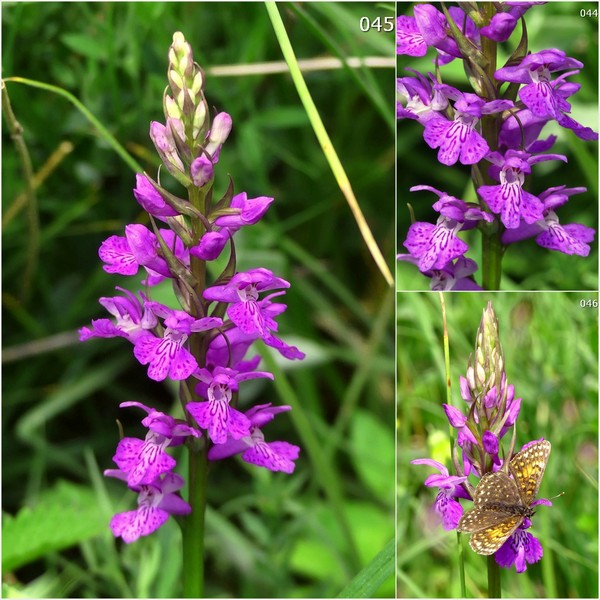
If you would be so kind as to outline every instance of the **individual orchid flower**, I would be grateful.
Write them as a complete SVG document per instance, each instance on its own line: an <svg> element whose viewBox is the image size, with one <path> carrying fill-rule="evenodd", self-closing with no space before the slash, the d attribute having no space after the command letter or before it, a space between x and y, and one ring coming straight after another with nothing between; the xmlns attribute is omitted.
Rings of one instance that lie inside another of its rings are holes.
<svg viewBox="0 0 600 600"><path fill-rule="evenodd" d="M120 407L136 406L147 412L147 416L142 420L142 424L149 429L144 440L136 438L125 437L120 440L113 459L121 471L127 474L127 482L129 487L151 483L162 474L173 469L176 464L176 460L166 453L166 448L182 444L184 437L189 436L199 437L199 431L172 417L138 402L121 402Z"/></svg>
<svg viewBox="0 0 600 600"><path fill-rule="evenodd" d="M199 367L196 359L184 345L188 338L192 333L210 330L222 326L222 320L214 317L206 317L199 319L195 319L184 311L171 309L156 302L147 302L147 307L157 316L164 318L165 329L162 336L145 336L136 341L134 348L134 356L144 365L149 364L148 377L156 381L161 381L169 377L174 380L181 380L186 379Z"/></svg>
<svg viewBox="0 0 600 600"><path fill-rule="evenodd" d="M289 474L295 470L295 461L299 455L300 447L284 441L266 442L261 428L274 418L276 414L291 410L291 406L283 406L273 407L269 404L255 406L245 413L251 424L250 435L237 440L231 437L223 444L213 446L208 453L209 460L219 460L237 454L241 454L241 458L246 462L255 465L260 466L272 471L281 471Z"/></svg>
<svg viewBox="0 0 600 600"><path fill-rule="evenodd" d="M184 486L184 479L171 471L157 478L151 483L132 486L132 490L138 492L138 506L136 510L119 513L113 516L110 522L110 527L115 537L121 537L125 543L131 543L143 536L149 535L162 526L171 515L185 515L191 513L191 507L176 492ZM104 471L105 476L114 477L126 481L128 475L119 470L109 469Z"/></svg>
<svg viewBox="0 0 600 600"><path fill-rule="evenodd" d="M250 435L251 422L245 415L231 406L232 395L238 391L238 384L247 380L259 378L275 379L271 373L255 371L242 373L232 369L217 366L212 373L206 369L200 369L195 375L201 383L196 386L196 393L208 399L204 402L189 402L186 406L187 410L202 429L206 429L212 442L216 444L222 444L226 442L229 434L234 440Z"/></svg>

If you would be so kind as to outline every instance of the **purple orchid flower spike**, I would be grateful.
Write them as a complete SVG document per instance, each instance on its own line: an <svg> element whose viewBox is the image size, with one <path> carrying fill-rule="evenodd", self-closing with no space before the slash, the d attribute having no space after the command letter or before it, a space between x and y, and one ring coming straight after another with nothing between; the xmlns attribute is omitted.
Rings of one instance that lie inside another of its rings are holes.
<svg viewBox="0 0 600 600"><path fill-rule="evenodd" d="M210 451L213 461L240 452L244 461L275 471L293 473L300 448L284 441L266 442L260 429L278 414L291 408L262 405L242 412L237 409L239 383L258 378L274 379L271 373L257 370L261 356L247 356L253 343L261 339L287 359L304 359L304 354L275 336L278 329L276 318L288 308L277 300L291 284L263 267L239 273L234 235L240 228L257 224L275 199L264 195L249 199L246 193L235 194L232 177L222 198L216 198L215 172L222 149L232 129L232 118L226 111L209 116L211 106L204 95L205 77L181 31L175 33L168 53L167 88L163 96L164 124L152 121L149 133L164 167L185 190L184 199L162 187L159 175L137 174L133 196L149 215L152 229L142 224L126 224L124 236L111 236L101 244L99 254L106 272L134 277L144 268L143 292L134 293L117 287L123 295L99 300L113 318L97 319L79 331L81 341L94 337L122 337L132 343L134 357L147 368L148 378L160 382L168 378L179 383L179 401L187 422L138 402L123 402L120 407L138 407L146 413L141 424L148 429L143 438L123 437L118 443L113 459L118 468L105 471L105 475L125 481L130 489L138 493L138 509L114 515L110 525L114 535L130 543L157 530L172 515L197 514L198 518L180 520L184 540L183 565L183 588L189 596L202 597L202 578L196 577L202 561L204 527L202 515L206 509L205 478L191 477L186 486L190 505L176 493L184 486L184 480L173 472L177 465L168 449L178 445L191 452L189 472L195 473L194 461ZM166 288L153 287L168 277L175 308L155 300ZM227 246L230 257L210 269L207 261L216 259ZM155 219L162 221L166 228L157 229Z"/></svg>
<svg viewBox="0 0 600 600"><path fill-rule="evenodd" d="M502 273L502 261L507 245L525 237L536 237L537 244L548 249L583 256L588 255L592 232L579 224L561 225L553 210L531 191L532 166L543 160L566 160L565 156L546 154L556 138L539 139L546 124L555 121L584 141L598 140L598 133L572 118L570 99L582 86L568 80L584 66L556 47L531 53L523 17L533 6L546 4L541 2L497 2L485 4L464 3L439 11L435 4L417 3L412 16L397 16L397 54L416 58L425 56L430 47L436 50L434 75L406 68L413 76L396 78L396 118L416 121L423 126L423 138L428 146L437 151L437 162L450 168L458 163L471 167L471 176L481 210L492 216L491 222L474 224L445 214L434 223L411 222L404 245L410 254L398 253L397 259L415 263L423 275L431 279L431 289L478 289L469 271L463 274L465 262L473 250L457 237L460 231L477 226L482 236L481 284L485 289L499 289ZM448 85L444 65L455 59L463 60L466 78L472 92ZM498 43L507 41L522 19L521 39L512 46L520 49L501 67ZM481 43L486 38L497 43ZM514 236L504 230L516 231Z"/></svg>
<svg viewBox="0 0 600 600"><path fill-rule="evenodd" d="M467 375L460 380L461 395L467 404L466 414L451 405L444 404L443 408L450 424L458 433L452 452L452 462L456 474L451 474L447 467L431 458L412 460L412 464L425 464L438 470L439 474L430 475L425 481L426 486L440 488L433 507L441 518L445 530L456 529L461 533L470 534L469 544L476 553L487 556L496 554L496 563L507 568L514 563L519 572L524 571L527 562L534 562L542 556L541 544L526 530L530 527L535 505L552 505L544 498L536 499L551 449L550 443L542 439L526 443L519 452L503 461L504 453L501 448L500 439L509 431L515 432L521 399L515 399L514 387L507 383L504 358L498 331L499 325L492 307L488 302L477 332L475 350L469 361ZM466 511L463 500L472 501L472 508ZM470 480L474 477L480 480L475 485Z"/></svg>

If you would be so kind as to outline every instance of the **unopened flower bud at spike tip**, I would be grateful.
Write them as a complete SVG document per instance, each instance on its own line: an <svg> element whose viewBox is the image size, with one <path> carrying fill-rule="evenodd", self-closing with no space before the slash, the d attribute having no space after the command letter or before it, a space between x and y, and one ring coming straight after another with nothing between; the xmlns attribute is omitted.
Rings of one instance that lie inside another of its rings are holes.
<svg viewBox="0 0 600 600"><path fill-rule="evenodd" d="M169 50L169 66L167 74L172 97L179 107L186 124L186 130L190 131L192 119L197 105L203 103L204 99L202 91L203 87L203 76L202 71L198 65L194 63L192 49L180 31L173 35L173 43ZM169 111L168 116L172 116Z"/></svg>
<svg viewBox="0 0 600 600"><path fill-rule="evenodd" d="M199 138L204 130L204 126L206 122L207 110L205 102L200 102L197 106L194 114L193 123L193 139L196 140Z"/></svg>
<svg viewBox="0 0 600 600"><path fill-rule="evenodd" d="M182 119L182 113L178 103L174 101L172 97L165 95L164 102L164 106L165 116L177 119Z"/></svg>
<svg viewBox="0 0 600 600"><path fill-rule="evenodd" d="M168 74L168 75L173 87L173 84L177 86L178 90L182 90L184 86L184 83L182 78L179 72L173 69L171 69Z"/></svg>
<svg viewBox="0 0 600 600"><path fill-rule="evenodd" d="M192 84L190 92L196 95L202 90L203 84L203 75L201 70L199 69L194 75Z"/></svg>
<svg viewBox="0 0 600 600"><path fill-rule="evenodd" d="M182 32L178 31L176 31L173 35L173 42L172 46L176 51L180 51L184 43L185 45L185 38Z"/></svg>
<svg viewBox="0 0 600 600"><path fill-rule="evenodd" d="M476 338L475 359L475 373L476 384L479 390L486 394L493 388L499 385L504 373L504 360L499 335L499 325L493 308L490 301L483 312L482 318L479 326Z"/></svg>
<svg viewBox="0 0 600 600"><path fill-rule="evenodd" d="M189 43L187 43L182 32L178 31L173 34L173 42L171 48L176 56L173 58L170 52L169 58L172 64L180 65L183 60L190 64L193 64L193 56L192 49Z"/></svg>

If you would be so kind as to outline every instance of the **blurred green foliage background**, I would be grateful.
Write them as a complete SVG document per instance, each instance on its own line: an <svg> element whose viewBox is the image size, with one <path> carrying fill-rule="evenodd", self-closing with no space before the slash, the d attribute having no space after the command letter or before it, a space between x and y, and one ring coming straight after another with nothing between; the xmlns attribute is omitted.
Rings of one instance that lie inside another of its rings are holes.
<svg viewBox="0 0 600 600"><path fill-rule="evenodd" d="M460 398L459 377L465 373L483 311L490 299L500 324L500 338L504 352L508 384L514 384L516 397L523 398L517 426L516 447L542 437L552 442L552 450L540 491L540 497L553 498L553 507L538 506L531 531L541 541L544 551L543 559L520 574L502 569L502 597L540 598L547 597L578 598L598 596L598 293L507 293L445 293L450 354L452 405L463 410L466 403ZM434 469L410 464L414 458L432 457L451 469L449 427L442 405L446 400L442 313L439 293L405 293L398 296L398 596L403 597L461 597L458 563L457 532L445 532L431 509L438 489L425 487L422 482ZM475 554L468 545L468 535L462 535L468 597L485 597L487 591L486 558ZM504 452L509 450L510 434L504 438Z"/></svg>
<svg viewBox="0 0 600 600"><path fill-rule="evenodd" d="M568 80L580 84L582 88L569 99L574 119L598 132L598 2L548 2L543 5L530 7L525 16L530 52L536 52L549 48L558 48L585 64L579 75L570 76ZM439 215L431 208L437 197L429 192L409 192L411 186L426 184L466 201L477 201L470 177L470 167L458 164L448 167L437 162L437 150L430 149L423 139L423 128L417 123L407 119L398 121L398 252L405 253L404 242L411 220L407 203L414 209L415 220L434 223ZM559 137L550 152L567 155L568 165L555 160L533 165L529 191L535 194L555 186L586 187L588 192L574 196L556 212L562 224L579 223L597 229L598 197L598 142L585 142L555 123L547 123L542 132L542 139L554 134ZM542 248L531 238L508 248L502 262L503 270L501 289L514 290L593 290L598 288L598 262L597 239L591 244L592 248L589 257L569 256ZM414 265L399 261L397 268L397 286L399 290L429 290L429 279L423 277ZM435 72L433 50L424 57L418 58L398 55L398 78L411 76L405 69L409 67L422 73ZM440 68L443 82L465 91L471 91L460 59ZM470 246L467 256L478 262L481 271L481 235L476 229L460 235ZM519 24L510 39L500 46L498 65L502 66L517 45L522 32ZM413 3L399 2L398 13L413 16ZM591 10L591 16L580 16L580 10ZM477 272L474 279L481 285L481 273Z"/></svg>
<svg viewBox="0 0 600 600"><path fill-rule="evenodd" d="M206 73L208 102L232 115L234 128L218 162L217 195L224 192L230 172L238 190L277 198L262 223L237 234L238 267L267 266L293 283L286 297L289 308L280 320L283 337L307 351L307 359L286 372L335 480L323 485L319 464L304 448L293 477L251 468L236 459L214 465L210 478L207 548L208 597L332 597L394 537L394 390L393 297L367 252L287 74L218 76L213 67L283 60L262 3L84 3L3 3L2 7L2 56L4 77L21 76L62 87L78 97L151 174L159 164L148 135L150 120L162 120L162 96L166 81L166 55L174 31L181 29ZM136 400L168 412L174 405L175 388L150 382L125 341L97 340L80 345L75 330L104 314L97 297L114 295L114 285L135 286L122 278L104 273L96 252L102 240L145 218L132 194L134 174L71 104L55 94L7 81L8 96L26 142L36 174L44 174L36 190L39 236L32 235L36 214L25 202L23 172L7 128L3 127L3 563L5 596L54 597L172 597L180 594L179 530L171 521L156 534L127 547L114 540L107 526L112 513L134 507L135 496L117 482L104 480L100 472L110 466L118 436L115 420L120 419L128 435L141 435L140 413L118 409L119 401ZM391 268L394 262L394 73L389 68L318 70L305 78L370 226ZM367 2L345 3L278 4L298 58L365 56L394 58L394 33L360 31L359 18L393 15L393 8ZM294 418L279 418L267 435L303 445L303 434ZM274 387L255 382L242 389L249 403L279 402ZM393 596L393 577L376 584L372 595ZM326 486L336 487L343 504L333 508ZM30 278L26 267L32 255L39 262ZM358 559L342 532L347 525Z"/></svg>

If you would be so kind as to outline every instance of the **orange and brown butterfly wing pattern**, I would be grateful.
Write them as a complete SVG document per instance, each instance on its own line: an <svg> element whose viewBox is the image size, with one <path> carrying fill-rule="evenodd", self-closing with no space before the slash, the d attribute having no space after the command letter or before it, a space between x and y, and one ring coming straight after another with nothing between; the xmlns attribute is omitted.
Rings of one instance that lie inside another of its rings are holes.
<svg viewBox="0 0 600 600"><path fill-rule="evenodd" d="M515 480L524 506L530 506L538 493L551 449L550 441L544 440L535 443L525 449L513 457L509 464L509 469Z"/></svg>
<svg viewBox="0 0 600 600"><path fill-rule="evenodd" d="M503 471L488 473L482 477L474 495L474 508L463 515L458 525L458 531L472 534L470 540L471 547L477 554L490 555L496 552L523 522L529 511L529 507L537 495L546 466L551 447L549 441L541 441L533 444L515 456L509 463L509 470L513 478Z"/></svg>
<svg viewBox="0 0 600 600"><path fill-rule="evenodd" d="M478 531L472 534L469 542L472 549L477 553L483 555L490 555L495 553L506 541L510 537L523 521L524 517L517 515L508 515L501 513L495 513L498 519L496 523L489 527Z"/></svg>
<svg viewBox="0 0 600 600"><path fill-rule="evenodd" d="M474 499L474 508L481 507L485 507L494 504L500 503L512 505L517 504L521 504L521 497L515 481L502 471L498 471L484 474L475 490Z"/></svg>
<svg viewBox="0 0 600 600"><path fill-rule="evenodd" d="M465 533L476 533L490 529L507 519L507 515L503 512L479 508L475 508L464 513L458 525L458 531Z"/></svg>
<svg viewBox="0 0 600 600"><path fill-rule="evenodd" d="M522 514L510 512L511 507L522 508L522 501L515 481L502 471L486 474L482 477L474 495L474 508L463 515L458 525L458 531L472 534L470 540L470 546L477 554L490 555L497 551L522 522L524 518Z"/></svg>

